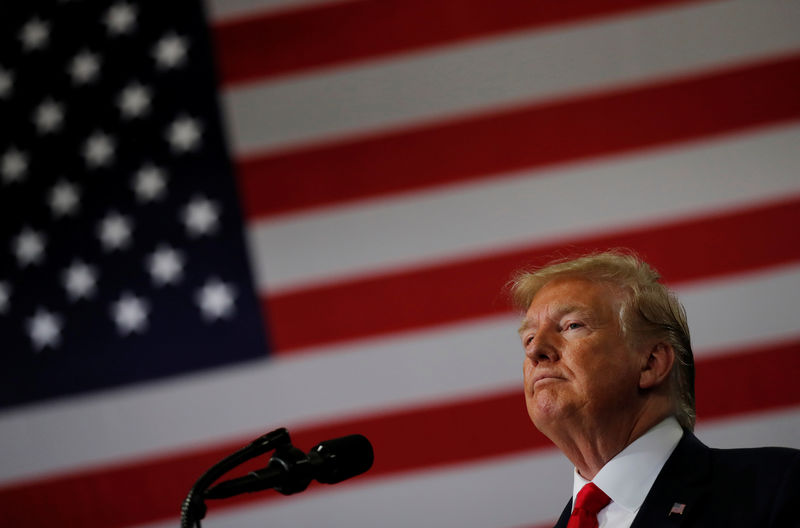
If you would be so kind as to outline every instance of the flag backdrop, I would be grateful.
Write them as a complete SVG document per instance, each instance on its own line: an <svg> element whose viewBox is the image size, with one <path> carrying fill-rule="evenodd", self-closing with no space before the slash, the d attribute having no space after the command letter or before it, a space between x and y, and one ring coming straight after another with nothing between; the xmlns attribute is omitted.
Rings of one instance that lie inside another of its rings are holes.
<svg viewBox="0 0 800 528"><path fill-rule="evenodd" d="M800 99L800 4L792 2L603 0L595 2L254 0L144 3L77 0L0 8L0 328L3 365L0 407L0 520L14 526L177 526L180 503L195 479L214 462L266 431L285 426L301 449L336 436L362 432L374 443L376 461L370 473L334 487L315 485L296 497L267 492L209 503L208 526L440 526L514 528L546 526L556 518L571 491L570 463L528 422L521 391L522 350L503 288L513 270L588 250L631 247L659 269L687 307L697 364L698 436L711 446L800 445Z"/></svg>

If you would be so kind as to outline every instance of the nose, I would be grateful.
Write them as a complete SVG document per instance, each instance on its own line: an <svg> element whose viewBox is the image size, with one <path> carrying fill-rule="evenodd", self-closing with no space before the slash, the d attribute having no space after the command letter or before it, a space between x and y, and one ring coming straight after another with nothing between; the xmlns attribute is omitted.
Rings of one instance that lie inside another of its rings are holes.
<svg viewBox="0 0 800 528"><path fill-rule="evenodd" d="M560 356L555 337L550 332L540 330L526 348L526 356L536 364L549 361L553 362L558 360Z"/></svg>

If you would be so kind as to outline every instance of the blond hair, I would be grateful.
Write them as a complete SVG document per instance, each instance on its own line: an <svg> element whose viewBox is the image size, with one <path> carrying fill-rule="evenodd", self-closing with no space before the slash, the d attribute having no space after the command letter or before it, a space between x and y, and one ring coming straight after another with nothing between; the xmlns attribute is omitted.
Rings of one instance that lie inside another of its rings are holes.
<svg viewBox="0 0 800 528"><path fill-rule="evenodd" d="M610 284L619 288L623 293L623 300L619 315L622 331L629 341L654 338L663 340L674 348L676 360L671 371L671 389L675 407L675 415L682 427L687 430L693 430L695 421L694 364L688 325L684 308L670 290L659 282L660 276L656 270L629 250L613 250L605 252L590 254L571 259L560 259L538 269L518 272L509 284L514 306L523 311L527 310L537 292L553 279L576 278Z"/></svg>

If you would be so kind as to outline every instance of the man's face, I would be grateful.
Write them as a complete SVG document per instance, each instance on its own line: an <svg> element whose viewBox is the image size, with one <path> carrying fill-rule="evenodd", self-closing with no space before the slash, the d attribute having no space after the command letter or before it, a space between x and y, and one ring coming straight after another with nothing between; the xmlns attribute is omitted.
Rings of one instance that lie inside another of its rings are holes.
<svg viewBox="0 0 800 528"><path fill-rule="evenodd" d="M615 422L629 411L635 412L641 357L628 344L623 336L619 319L621 296L612 286L573 278L551 280L536 294L527 311L520 333L525 350L524 371L524 391L529 415L536 426L546 434L560 427L577 425L590 430L594 424Z"/></svg>

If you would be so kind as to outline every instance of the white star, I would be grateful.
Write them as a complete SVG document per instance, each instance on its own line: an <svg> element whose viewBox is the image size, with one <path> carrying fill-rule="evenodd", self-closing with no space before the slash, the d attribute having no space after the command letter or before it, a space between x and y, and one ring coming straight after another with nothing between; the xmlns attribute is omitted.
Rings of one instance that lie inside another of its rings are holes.
<svg viewBox="0 0 800 528"><path fill-rule="evenodd" d="M199 145L202 131L202 125L198 120L183 115L171 123L166 132L166 137L170 144L173 151L177 153L181 153L196 149Z"/></svg>
<svg viewBox="0 0 800 528"><path fill-rule="evenodd" d="M111 212L105 216L98 226L98 235L102 243L104 249L108 251L127 248L130 244L131 240L132 227L130 219L115 212Z"/></svg>
<svg viewBox="0 0 800 528"><path fill-rule="evenodd" d="M217 279L210 279L201 289L197 291L195 299L201 310L204 317L208 320L213 320L232 317L235 309L234 300L236 293L232 286L226 284Z"/></svg>
<svg viewBox="0 0 800 528"><path fill-rule="evenodd" d="M39 308L34 316L28 319L27 324L27 328L31 339L36 348L40 350L48 346L55 349L60 343L61 338L60 335L63 324L60 316L41 308Z"/></svg>
<svg viewBox="0 0 800 528"><path fill-rule="evenodd" d="M91 168L95 168L109 165L114 157L115 144L111 137L102 132L96 132L85 141L84 145L83 154L86 160L87 165Z"/></svg>
<svg viewBox="0 0 800 528"><path fill-rule="evenodd" d="M184 258L182 254L171 247L162 245L153 253L148 257L147 264L150 273L156 285L161 286L168 284L175 284L182 278L183 274Z"/></svg>
<svg viewBox="0 0 800 528"><path fill-rule="evenodd" d="M117 325L119 333L127 335L133 332L143 333L147 326L147 316L149 311L149 307L147 301L128 293L124 293L119 300L112 304L111 310L111 314Z"/></svg>
<svg viewBox="0 0 800 528"><path fill-rule="evenodd" d="M30 51L43 48L48 44L50 33L50 25L38 18L33 18L23 26L19 36L23 43L23 47L26 51Z"/></svg>
<svg viewBox="0 0 800 528"><path fill-rule="evenodd" d="M164 69L171 69L181 66L185 63L188 47L187 39L179 36L173 32L166 35L159 40L153 50L153 55L159 68Z"/></svg>
<svg viewBox="0 0 800 528"><path fill-rule="evenodd" d="M75 301L92 297L96 291L97 273L95 268L80 261L74 261L72 265L63 272L62 279L64 286L71 301Z"/></svg>
<svg viewBox="0 0 800 528"><path fill-rule="evenodd" d="M7 281L0 281L0 314L4 314L8 312L9 305L9 301L11 294L11 288Z"/></svg>
<svg viewBox="0 0 800 528"><path fill-rule="evenodd" d="M4 183L9 183L23 180L27 172L28 164L28 159L27 154L11 146L3 155L0 165L0 171Z"/></svg>
<svg viewBox="0 0 800 528"><path fill-rule="evenodd" d="M191 236L199 236L213 233L217 230L219 222L219 207L213 202L203 197L194 197L190 203L183 209L183 220L186 226L187 230Z"/></svg>
<svg viewBox="0 0 800 528"><path fill-rule="evenodd" d="M34 112L33 120L40 134L44 134L57 131L61 128L64 113L62 105L53 101L52 99L48 99L39 105Z"/></svg>
<svg viewBox="0 0 800 528"><path fill-rule="evenodd" d="M14 78L12 72L7 71L0 67L0 99L6 99L10 95L12 91Z"/></svg>
<svg viewBox="0 0 800 528"><path fill-rule="evenodd" d="M77 186L61 179L51 190L49 196L49 201L53 214L58 217L65 216L73 214L77 211L80 200L79 190Z"/></svg>
<svg viewBox="0 0 800 528"><path fill-rule="evenodd" d="M74 84L86 84L94 81L98 77L100 65L100 60L98 55L87 50L83 50L72 59L69 68L69 72L72 78Z"/></svg>
<svg viewBox="0 0 800 528"><path fill-rule="evenodd" d="M26 227L15 239L13 245L13 250L16 255L19 265L24 267L30 264L37 264L41 262L44 256L45 244L46 240L43 234Z"/></svg>
<svg viewBox="0 0 800 528"><path fill-rule="evenodd" d="M138 83L130 83L119 95L117 102L123 117L128 118L134 118L139 117L145 114L149 111L151 100L151 93L150 89Z"/></svg>
<svg viewBox="0 0 800 528"><path fill-rule="evenodd" d="M133 181L132 186L140 202L149 202L162 199L166 191L166 174L162 168L149 164L142 167L135 175Z"/></svg>
<svg viewBox="0 0 800 528"><path fill-rule="evenodd" d="M135 8L129 4L124 2L118 2L108 9L105 17L105 21L108 31L112 35L119 35L128 33L136 26L136 17L137 13Z"/></svg>

